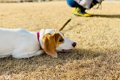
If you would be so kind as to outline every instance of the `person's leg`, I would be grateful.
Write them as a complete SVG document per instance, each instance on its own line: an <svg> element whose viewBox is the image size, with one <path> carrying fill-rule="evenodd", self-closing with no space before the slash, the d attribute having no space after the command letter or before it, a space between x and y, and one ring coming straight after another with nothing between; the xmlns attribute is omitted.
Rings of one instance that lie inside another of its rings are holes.
<svg viewBox="0 0 120 80"><path fill-rule="evenodd" d="M79 8L82 10L80 11L84 13L86 9L84 8L76 2L73 0L67 0L67 3L70 7Z"/></svg>
<svg viewBox="0 0 120 80"><path fill-rule="evenodd" d="M72 12L74 15L87 17L92 16L84 11L87 9L83 7L73 0L66 0L68 5L71 7L75 8L74 9Z"/></svg>
<svg viewBox="0 0 120 80"><path fill-rule="evenodd" d="M73 0L66 0L68 5L71 7L76 7L78 4Z"/></svg>

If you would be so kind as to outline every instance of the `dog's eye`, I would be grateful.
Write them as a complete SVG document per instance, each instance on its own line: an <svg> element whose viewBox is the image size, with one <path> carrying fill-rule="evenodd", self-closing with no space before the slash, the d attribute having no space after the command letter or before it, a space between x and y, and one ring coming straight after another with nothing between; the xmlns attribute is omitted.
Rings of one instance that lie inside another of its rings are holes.
<svg viewBox="0 0 120 80"><path fill-rule="evenodd" d="M64 39L62 38L58 40L60 41L58 42L64 42Z"/></svg>

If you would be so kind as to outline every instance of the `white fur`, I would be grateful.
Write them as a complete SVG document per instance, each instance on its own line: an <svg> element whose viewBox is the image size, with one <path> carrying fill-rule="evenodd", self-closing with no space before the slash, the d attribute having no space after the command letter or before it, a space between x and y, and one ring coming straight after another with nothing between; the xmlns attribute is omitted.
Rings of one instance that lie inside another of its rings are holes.
<svg viewBox="0 0 120 80"><path fill-rule="evenodd" d="M43 53L43 50L40 50L40 46L41 45L39 44L43 45L42 41L41 41L44 35L48 33L52 34L56 31L53 29L42 29L40 32L40 44L39 43L37 39L37 35L36 32L29 32L25 30L21 29L0 29L0 58L6 57L11 55L15 58L28 58L30 57L39 55ZM56 49L59 51L63 49L70 49L74 48L72 46L73 41L69 40L68 38L64 38L65 40L65 42ZM62 35L61 32L60 34Z"/></svg>

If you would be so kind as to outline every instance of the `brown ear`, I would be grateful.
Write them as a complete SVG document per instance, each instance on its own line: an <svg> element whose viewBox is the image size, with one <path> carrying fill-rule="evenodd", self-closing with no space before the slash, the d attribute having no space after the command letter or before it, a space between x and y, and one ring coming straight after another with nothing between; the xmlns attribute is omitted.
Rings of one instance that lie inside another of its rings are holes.
<svg viewBox="0 0 120 80"><path fill-rule="evenodd" d="M46 34L43 38L43 48L45 52L49 55L53 57L57 57L56 46L55 38L54 35L48 34Z"/></svg>
<svg viewBox="0 0 120 80"><path fill-rule="evenodd" d="M53 36L55 40L56 44L61 36L59 33L55 33L54 35L53 33Z"/></svg>
<svg viewBox="0 0 120 80"><path fill-rule="evenodd" d="M57 33L53 34L53 35L55 39L56 45L57 47L62 43L64 42L64 38L59 34L61 33Z"/></svg>

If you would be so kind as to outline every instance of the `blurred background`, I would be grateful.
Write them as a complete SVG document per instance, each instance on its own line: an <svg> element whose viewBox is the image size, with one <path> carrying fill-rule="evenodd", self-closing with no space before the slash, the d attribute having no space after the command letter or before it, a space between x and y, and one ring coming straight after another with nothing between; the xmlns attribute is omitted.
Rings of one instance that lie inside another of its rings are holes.
<svg viewBox="0 0 120 80"><path fill-rule="evenodd" d="M65 1L63 0L0 0L0 3L13 3L26 2L36 2L49 1ZM106 0L109 1L120 1L120 0Z"/></svg>
<svg viewBox="0 0 120 80"><path fill-rule="evenodd" d="M58 0L0 0L1 3L13 3L26 2L35 2L48 1L58 1ZM63 1L64 0L60 0L59 1Z"/></svg>

